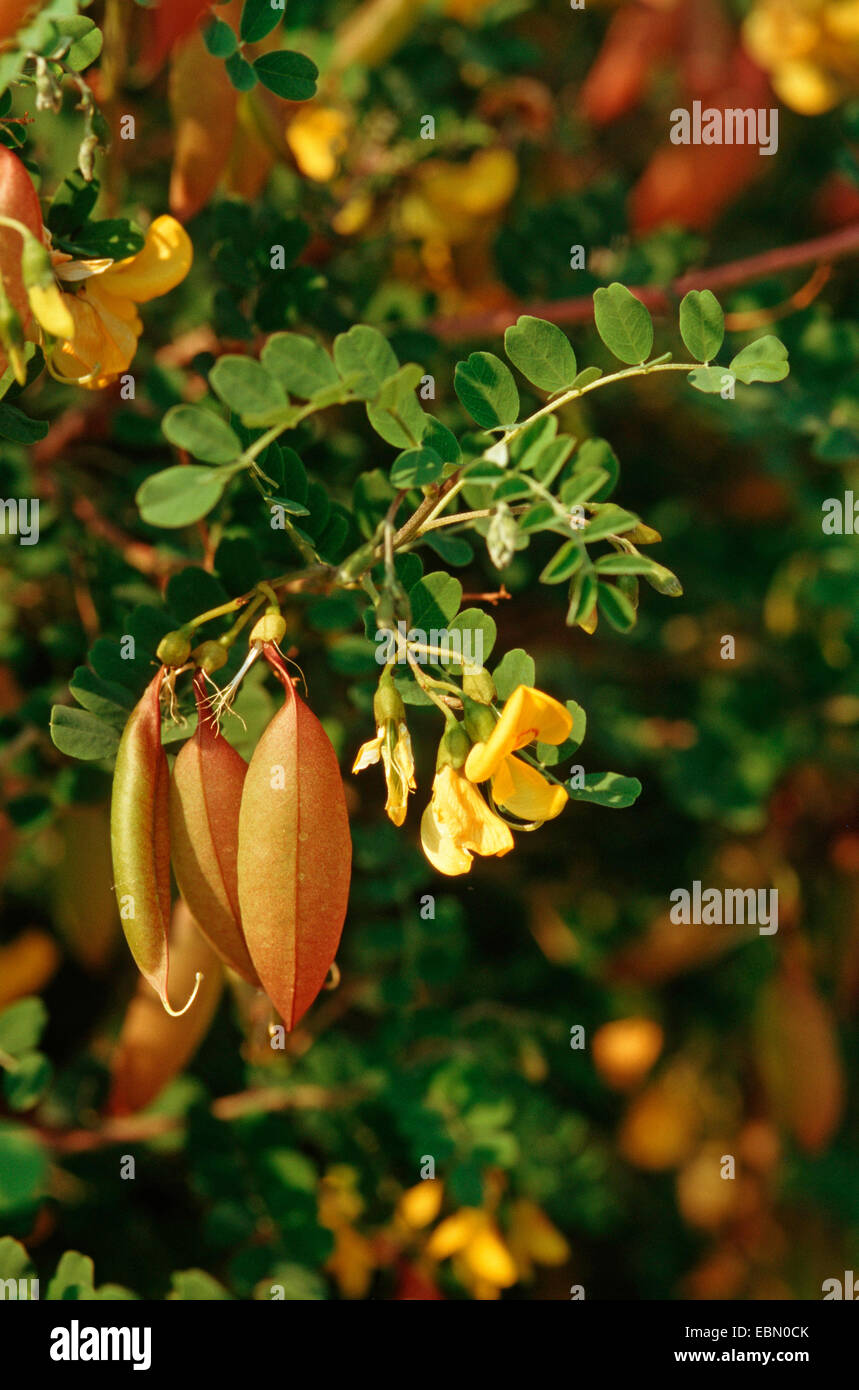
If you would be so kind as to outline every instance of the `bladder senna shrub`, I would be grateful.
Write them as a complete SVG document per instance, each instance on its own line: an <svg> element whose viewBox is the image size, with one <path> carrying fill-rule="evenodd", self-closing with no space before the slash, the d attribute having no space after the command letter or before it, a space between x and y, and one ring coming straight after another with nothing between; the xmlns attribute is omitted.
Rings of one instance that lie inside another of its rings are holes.
<svg viewBox="0 0 859 1390"><path fill-rule="evenodd" d="M211 400L173 406L163 420L166 440L194 459L149 475L136 494L143 522L157 528L190 528L252 486L263 502L262 526L281 535L297 566L189 620L162 638L156 654L163 667L133 711L119 748L114 799L114 861L123 922L133 955L166 1006L170 839L176 878L200 927L224 961L251 983L261 983L289 1028L299 1021L323 986L340 940L348 898L351 850L343 787L334 751L318 720L295 690L278 646L287 631L279 602L320 595L358 620L365 599L360 659L381 672L356 702L374 709L370 736L358 748L352 771L382 765L388 817L402 827L418 784L407 707L420 707L443 720L430 796L422 804L420 839L429 863L447 877L470 873L476 856L491 859L512 851L517 833L533 831L576 799L616 808L632 805L642 788L635 778L574 767L555 773L582 745L586 711L538 688L534 659L519 649L489 667L497 629L489 612L462 606L462 584L445 569L425 572L420 552L426 546L454 565L475 558L470 536L484 541L489 564L502 572L541 533L560 542L538 576L542 584L567 586L567 624L593 635L600 619L623 634L636 624L641 580L669 598L683 594L676 575L641 550L662 538L639 517L609 500L619 478L619 461L605 439L576 440L559 432L558 413L594 391L638 377L681 371L696 391L733 401L736 388L781 381L788 373L787 350L772 334L745 345L723 366L715 365L725 337L724 315L712 292L690 291L679 306L679 333L690 360L674 361L671 351L653 357L654 326L645 304L616 282L594 293L595 329L619 368L580 367L572 345L557 325L525 314L506 332L507 359L545 403L525 413L512 369L491 352L474 352L454 369L455 395L478 429L457 437L419 404L423 370L417 363L401 364L381 332L361 324L336 337L331 348L295 332L271 333L256 357L222 353L209 371ZM329 407L363 407L369 425L396 454L387 476L378 469L356 479L350 510L309 477L298 452L279 438ZM219 734L218 719L260 655L286 689L284 706L263 732L248 768ZM115 732L99 728L99 712L117 698L96 673L74 686L84 710L56 709L51 730L60 750L86 759L109 754ZM198 730L177 757L169 795L166 757L160 742L160 690L193 669ZM221 691L214 682L241 630L253 618L248 656ZM209 624L231 616L233 627L215 637ZM205 590L193 569L177 578Z"/></svg>

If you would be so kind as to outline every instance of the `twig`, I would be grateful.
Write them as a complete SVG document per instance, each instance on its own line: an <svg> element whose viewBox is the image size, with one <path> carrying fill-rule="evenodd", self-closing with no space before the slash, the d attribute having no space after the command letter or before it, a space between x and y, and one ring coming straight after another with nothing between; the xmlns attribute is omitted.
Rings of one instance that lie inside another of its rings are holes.
<svg viewBox="0 0 859 1390"><path fill-rule="evenodd" d="M272 1087L258 1088L221 1097L212 1102L210 1109L216 1119L230 1121L245 1115L290 1110L328 1110L358 1102L373 1093L366 1085L331 1089L309 1084L288 1089ZM144 1114L106 1120L98 1129L56 1129L38 1127L32 1132L47 1146L57 1153L70 1154L89 1152L114 1145L148 1141L184 1127L184 1118L180 1116Z"/></svg>
<svg viewBox="0 0 859 1390"><path fill-rule="evenodd" d="M650 309L659 313L669 312L673 301L681 298L690 289L725 289L811 264L829 264L859 253L859 222L829 234L787 247L781 247L719 266L688 272L671 282L668 287L630 287L632 291ZM560 324L586 323L594 316L592 295L517 306L487 312L432 320L428 330L443 340L451 340L500 334L524 312Z"/></svg>

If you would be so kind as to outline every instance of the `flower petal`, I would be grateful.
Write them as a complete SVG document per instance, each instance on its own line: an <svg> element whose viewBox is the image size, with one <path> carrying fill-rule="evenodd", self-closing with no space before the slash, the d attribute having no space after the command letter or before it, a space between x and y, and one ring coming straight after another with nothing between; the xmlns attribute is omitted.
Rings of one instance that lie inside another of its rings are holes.
<svg viewBox="0 0 859 1390"><path fill-rule="evenodd" d="M384 730L380 728L377 737L362 744L358 751L352 769L353 775L379 762L384 735Z"/></svg>
<svg viewBox="0 0 859 1390"><path fill-rule="evenodd" d="M538 770L515 756L510 756L501 765L492 782L494 802L524 821L546 821L559 815L569 802L568 794L563 787L549 782Z"/></svg>
<svg viewBox="0 0 859 1390"><path fill-rule="evenodd" d="M492 811L483 797L465 776L446 765L437 773L434 781L432 806L437 820L458 846L484 856L505 854L514 847L513 837L509 827Z"/></svg>
<svg viewBox="0 0 859 1390"><path fill-rule="evenodd" d="M445 1219L433 1230L425 1250L431 1259L443 1260L463 1249L484 1226L486 1219L484 1213L478 1208L464 1207Z"/></svg>
<svg viewBox="0 0 859 1390"><path fill-rule="evenodd" d="M473 782L480 782L495 774L504 758L531 742L539 741L559 746L568 737L572 728L572 718L566 708L556 700L535 688L519 685L508 699L499 720L487 741L474 745L469 754L465 767L466 777Z"/></svg>
<svg viewBox="0 0 859 1390"><path fill-rule="evenodd" d="M36 320L45 331L55 337L70 338L74 331L74 323L63 296L54 282L47 286L31 286L28 291L28 297L31 309Z"/></svg>
<svg viewBox="0 0 859 1390"><path fill-rule="evenodd" d="M438 822L433 811L432 801L424 811L421 822L421 841L423 850L428 860L437 871L449 876L456 876L469 872L472 862L472 855L465 850L457 846L453 839Z"/></svg>
<svg viewBox="0 0 859 1390"><path fill-rule="evenodd" d="M135 255L118 262L100 277L100 283L112 294L126 297L138 303L143 303L168 292L181 282L189 272L193 258L193 247L189 237L180 223L167 214L154 220L147 233L144 247Z"/></svg>
<svg viewBox="0 0 859 1390"><path fill-rule="evenodd" d="M517 1281L518 1275L512 1255L496 1229L487 1223L467 1244L463 1251L464 1261L476 1279L496 1288L505 1288L514 1285Z"/></svg>

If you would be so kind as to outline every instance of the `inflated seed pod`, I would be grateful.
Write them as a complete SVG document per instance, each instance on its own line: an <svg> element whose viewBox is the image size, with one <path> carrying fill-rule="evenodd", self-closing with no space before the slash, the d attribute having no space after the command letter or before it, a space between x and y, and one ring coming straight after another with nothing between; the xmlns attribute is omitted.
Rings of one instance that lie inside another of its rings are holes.
<svg viewBox="0 0 859 1390"><path fill-rule="evenodd" d="M168 1082L181 1073L207 1032L218 1005L223 985L223 968L215 952L199 931L186 904L180 898L174 906L170 930L171 980L177 992L188 991L193 987L195 975L202 974L202 981L195 1007L180 1017L172 1017L165 1013L155 992L142 978L127 1010L111 1062L111 1086L108 1103L109 1112L114 1115L133 1114L153 1101Z"/></svg>
<svg viewBox="0 0 859 1390"><path fill-rule="evenodd" d="M223 960L254 986L260 986L240 926L237 871L239 812L247 764L220 733L207 702L203 676L197 673L194 682L198 719L195 735L184 744L175 761L170 785L169 817L173 867L178 885L200 929Z"/></svg>
<svg viewBox="0 0 859 1390"><path fill-rule="evenodd" d="M111 802L111 843L115 888L123 930L138 968L157 993L167 1013L174 1013L168 998L168 933L170 913L169 768L161 741L160 691L166 671L160 669L131 713L119 744L114 775ZM184 1007L190 1006L197 986Z"/></svg>
<svg viewBox="0 0 859 1390"><path fill-rule="evenodd" d="M275 647L266 644L262 650L286 689L285 703L266 728L253 755L244 784L239 825L238 879L242 926L250 954L263 986L288 1029L293 1028L321 991L337 950L346 913L351 869L351 840L342 780L335 752L318 719L299 698Z"/></svg>

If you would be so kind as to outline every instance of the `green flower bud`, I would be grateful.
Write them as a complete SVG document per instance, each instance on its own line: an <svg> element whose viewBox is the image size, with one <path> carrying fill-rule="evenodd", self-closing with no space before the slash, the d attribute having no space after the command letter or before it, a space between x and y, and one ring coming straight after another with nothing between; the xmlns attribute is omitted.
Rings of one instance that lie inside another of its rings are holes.
<svg viewBox="0 0 859 1390"><path fill-rule="evenodd" d="M380 679L378 688L374 697L373 710L377 727L380 727L390 720L397 724L405 720L405 707L402 699L389 672L385 672Z"/></svg>
<svg viewBox="0 0 859 1390"><path fill-rule="evenodd" d="M463 677L463 691L466 696L484 706L492 704L496 697L496 690L494 682L488 671L482 667L475 671L465 671Z"/></svg>
<svg viewBox="0 0 859 1390"><path fill-rule="evenodd" d="M196 647L191 653L191 657L196 666L208 674L212 674L223 667L228 659L228 653L225 647L215 640L207 640Z"/></svg>
<svg viewBox="0 0 859 1390"><path fill-rule="evenodd" d="M157 647L156 654L162 665L173 668L180 667L186 663L191 651L190 630L186 628L181 628L166 634Z"/></svg>
<svg viewBox="0 0 859 1390"><path fill-rule="evenodd" d="M469 735L475 743L487 741L496 726L496 718L487 704L479 703L464 693L463 697L464 723Z"/></svg>
<svg viewBox="0 0 859 1390"><path fill-rule="evenodd" d="M270 606L257 621L251 631L249 640L251 644L255 642L272 643L281 643L286 633L286 623L278 609Z"/></svg>
<svg viewBox="0 0 859 1390"><path fill-rule="evenodd" d="M436 763L436 771L441 770L445 766L450 766L457 770L464 765L471 747L471 741L461 724L454 722L449 724L440 742Z"/></svg>

